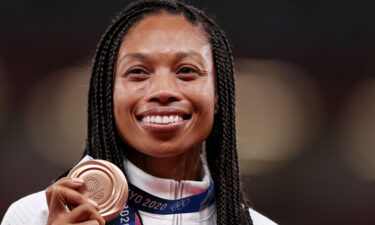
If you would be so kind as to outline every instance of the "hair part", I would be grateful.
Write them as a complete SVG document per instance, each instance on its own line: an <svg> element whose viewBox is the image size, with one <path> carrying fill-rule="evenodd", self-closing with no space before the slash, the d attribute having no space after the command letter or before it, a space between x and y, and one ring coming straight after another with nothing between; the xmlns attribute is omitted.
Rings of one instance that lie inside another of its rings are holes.
<svg viewBox="0 0 375 225"><path fill-rule="evenodd" d="M210 43L213 57L218 110L215 114L213 128L206 142L207 161L215 186L217 214L217 225L244 224L253 224L241 189L236 142L235 113L235 91L233 57L228 41L223 32L215 22L198 9L180 2L171 0L148 0L132 3L117 15L102 37L98 45L92 68L92 74L90 82L88 106L88 125L86 147L83 155L87 154L95 158L104 159L116 164L125 174L123 162L125 152L132 148L122 141L117 131L113 111L113 80L117 55L123 38L132 26L146 16L164 11L174 15L181 14L194 25L202 27Z"/></svg>

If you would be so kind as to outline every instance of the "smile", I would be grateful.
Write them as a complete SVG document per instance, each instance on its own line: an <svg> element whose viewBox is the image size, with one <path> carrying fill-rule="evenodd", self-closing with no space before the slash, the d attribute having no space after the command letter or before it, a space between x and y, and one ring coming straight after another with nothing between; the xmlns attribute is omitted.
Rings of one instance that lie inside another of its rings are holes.
<svg viewBox="0 0 375 225"><path fill-rule="evenodd" d="M191 115L188 113L178 109L174 108L166 108L160 107L162 108L155 108L149 109L140 113L136 116L138 121L139 120L145 124L154 125L160 125L164 126L169 125L179 124L190 119Z"/></svg>
<svg viewBox="0 0 375 225"><path fill-rule="evenodd" d="M163 124L175 123L183 121L183 119L181 116L177 115L152 115L150 116L146 116L141 119L144 122L148 123Z"/></svg>

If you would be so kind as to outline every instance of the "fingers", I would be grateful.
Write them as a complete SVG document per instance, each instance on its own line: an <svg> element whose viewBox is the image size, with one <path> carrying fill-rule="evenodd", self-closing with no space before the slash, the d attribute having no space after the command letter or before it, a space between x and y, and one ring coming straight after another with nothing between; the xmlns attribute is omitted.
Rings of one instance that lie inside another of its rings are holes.
<svg viewBox="0 0 375 225"><path fill-rule="evenodd" d="M75 178L71 179L66 177L61 179L46 189L46 196L48 207L50 207L50 204L53 191L56 186L57 185L65 187L72 189L77 190L82 187L82 186L84 182L83 180Z"/></svg>
<svg viewBox="0 0 375 225"><path fill-rule="evenodd" d="M97 203L81 193L77 190L83 186L83 180L64 178L49 187L46 191L46 196L49 209L48 224L69 224L92 225L105 225L105 222L101 215L98 212L98 207ZM74 207L71 211L66 206L72 206Z"/></svg>
<svg viewBox="0 0 375 225"><path fill-rule="evenodd" d="M105 225L105 222L102 216L98 213L96 208L92 205L88 203L85 203L78 206L71 211L69 212L62 213L56 214L51 214L50 212L47 223L49 225L60 225L64 224L75 225Z"/></svg>
<svg viewBox="0 0 375 225"><path fill-rule="evenodd" d="M91 204L87 203L83 204L82 204L75 208L68 214L67 221L71 223L84 222L82 221L89 222L88 224L92 224L105 225L105 221L102 216L98 213L97 209Z"/></svg>
<svg viewBox="0 0 375 225"><path fill-rule="evenodd" d="M83 204L88 203L96 207L98 206L96 202L86 197L77 191L63 186L57 185L55 185L52 190L51 196L51 200L49 209L52 211L63 212L61 211L66 211L66 206L69 205L74 206Z"/></svg>

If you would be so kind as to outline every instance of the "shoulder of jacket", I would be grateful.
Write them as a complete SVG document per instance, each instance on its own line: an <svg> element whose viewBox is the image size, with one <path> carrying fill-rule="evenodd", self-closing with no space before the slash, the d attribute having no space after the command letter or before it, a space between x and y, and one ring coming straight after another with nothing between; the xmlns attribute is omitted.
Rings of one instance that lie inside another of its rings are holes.
<svg viewBox="0 0 375 225"><path fill-rule="evenodd" d="M11 204L4 216L1 225L7 225L28 224L32 225L41 224L45 224L48 216L48 208L44 189L43 191L37 192L24 197Z"/></svg>
<svg viewBox="0 0 375 225"><path fill-rule="evenodd" d="M250 208L249 211L251 217L254 225L277 225L277 224L265 216L258 212L253 209Z"/></svg>

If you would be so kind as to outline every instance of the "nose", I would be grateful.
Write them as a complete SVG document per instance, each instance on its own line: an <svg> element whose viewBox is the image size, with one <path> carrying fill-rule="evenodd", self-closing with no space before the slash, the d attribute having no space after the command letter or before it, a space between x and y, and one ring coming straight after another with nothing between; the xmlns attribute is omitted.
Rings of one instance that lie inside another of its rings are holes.
<svg viewBox="0 0 375 225"><path fill-rule="evenodd" d="M173 102L180 101L181 99L181 94L179 89L177 86L177 82L176 78L174 74L166 73L161 74L155 73L153 77L154 78L151 78L150 86L148 98L147 100L150 102L154 102L165 105L165 104L169 104Z"/></svg>

